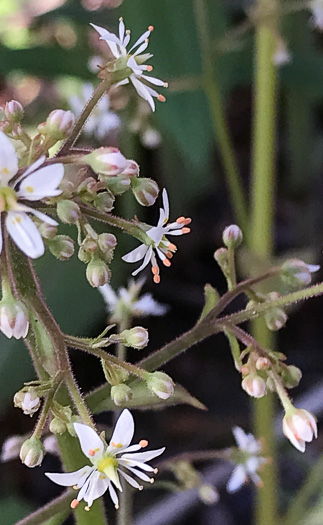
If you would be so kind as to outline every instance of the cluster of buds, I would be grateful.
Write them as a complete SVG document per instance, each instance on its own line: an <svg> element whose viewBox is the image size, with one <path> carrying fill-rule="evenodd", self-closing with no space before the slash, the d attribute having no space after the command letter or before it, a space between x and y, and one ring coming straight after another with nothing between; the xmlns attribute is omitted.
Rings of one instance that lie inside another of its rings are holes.
<svg viewBox="0 0 323 525"><path fill-rule="evenodd" d="M265 313L264 318L267 326L269 330L273 331L277 331L284 327L288 319L287 315L283 308L277 307L273 307ZM265 295L258 292L255 294L257 298L248 302L245 308L253 309L257 303L271 303L275 301L282 296L278 292L274 291Z"/></svg>
<svg viewBox="0 0 323 525"><path fill-rule="evenodd" d="M7 102L3 108L1 108L1 115L0 130L2 131L12 138L19 139L23 133L23 129L21 125L24 115L24 109L20 102L13 100Z"/></svg>
<svg viewBox="0 0 323 525"><path fill-rule="evenodd" d="M55 145L57 141L63 140L69 137L71 133L75 123L75 119L74 114L70 111L66 111L59 109L54 109L48 116L45 122L39 124L38 129L39 133L44 141L45 139L48 147Z"/></svg>
<svg viewBox="0 0 323 525"><path fill-rule="evenodd" d="M111 273L108 265L110 264L113 258L115 248L117 243L117 239L113 234L107 233L103 233L98 235L90 229L89 232L82 242L79 249L78 256L81 261L87 264L86 275L88 281L92 287L98 287L108 283L111 277Z"/></svg>
<svg viewBox="0 0 323 525"><path fill-rule="evenodd" d="M118 366L111 364L106 361L102 359L101 362L104 374L107 381L111 386L111 398L116 406L124 406L132 399L133 395L132 389L125 383L129 377L129 373L124 369Z"/></svg>
<svg viewBox="0 0 323 525"><path fill-rule="evenodd" d="M79 421L78 416L73 415L71 408L68 406L63 406L53 400L51 407L53 418L51 419L49 429L54 434L62 435L67 431L71 436L75 437L74 423Z"/></svg>

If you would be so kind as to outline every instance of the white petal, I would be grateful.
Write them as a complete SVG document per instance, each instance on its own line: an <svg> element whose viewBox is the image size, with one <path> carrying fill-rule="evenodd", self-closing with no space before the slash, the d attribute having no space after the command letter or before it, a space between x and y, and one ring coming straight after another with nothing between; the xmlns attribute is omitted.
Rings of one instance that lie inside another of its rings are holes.
<svg viewBox="0 0 323 525"><path fill-rule="evenodd" d="M25 212L31 213L37 217L39 219L44 222L53 226L54 226L58 225L57 221L56 221L47 215L39 211L29 207L25 206L24 209Z"/></svg>
<svg viewBox="0 0 323 525"><path fill-rule="evenodd" d="M101 439L98 435L94 429L87 425L79 423L74 423L74 428L77 434L83 454L91 460L95 459L99 459L102 455L104 451L104 445Z"/></svg>
<svg viewBox="0 0 323 525"><path fill-rule="evenodd" d="M142 446L138 444L133 444L135 445L132 445L122 450L122 453L131 452L133 452L138 451L142 449Z"/></svg>
<svg viewBox="0 0 323 525"><path fill-rule="evenodd" d="M122 18L120 18L119 23L119 39L121 43L123 43L125 32L125 25Z"/></svg>
<svg viewBox="0 0 323 525"><path fill-rule="evenodd" d="M134 311L138 311L142 313L139 315L152 315L159 316L163 315L167 312L168 308L166 305L161 304L154 300L151 294L147 293L142 296L134 305Z"/></svg>
<svg viewBox="0 0 323 525"><path fill-rule="evenodd" d="M136 275L144 269L149 263L153 256L153 248L150 246L140 267L135 270L132 274L134 276Z"/></svg>
<svg viewBox="0 0 323 525"><path fill-rule="evenodd" d="M121 448L120 446L121 444L123 448L128 447L133 437L134 433L134 421L130 411L126 409L121 414L118 419L113 433L110 442L110 446Z"/></svg>
<svg viewBox="0 0 323 525"><path fill-rule="evenodd" d="M3 132L0 132L0 183L5 186L6 186L13 176L17 173L18 169L18 161L15 149L11 142Z"/></svg>
<svg viewBox="0 0 323 525"><path fill-rule="evenodd" d="M239 448L243 450L247 450L247 448L248 442L246 433L245 433L241 427L235 426L232 430L235 440Z"/></svg>
<svg viewBox="0 0 323 525"><path fill-rule="evenodd" d="M130 454L123 454L120 459L128 459L137 461L142 462L146 462L151 460L160 455L165 451L165 447L158 449L149 451Z"/></svg>
<svg viewBox="0 0 323 525"><path fill-rule="evenodd" d="M232 493L235 492L241 488L243 484L247 481L247 476L245 470L245 468L241 465L237 465L234 469L231 475L226 487L228 492Z"/></svg>
<svg viewBox="0 0 323 525"><path fill-rule="evenodd" d="M126 468L132 472L134 474L144 481L149 482L151 481L151 478L144 473L137 469L129 466L126 466Z"/></svg>
<svg viewBox="0 0 323 525"><path fill-rule="evenodd" d="M93 477L91 481L91 485L89 489L85 495L84 494L84 499L87 503L89 507L91 507L93 503L94 500L100 497L105 493L108 488L110 483L109 479L105 477L104 478L100 477L102 476L100 472L97 472Z"/></svg>
<svg viewBox="0 0 323 525"><path fill-rule="evenodd" d="M97 472L94 468L91 473L86 479L77 496L77 498L80 502L84 498L86 502L91 491L92 486L95 482L97 475L98 470Z"/></svg>
<svg viewBox="0 0 323 525"><path fill-rule="evenodd" d="M149 247L144 244L143 244L131 251L127 254L122 257L122 260L129 263L133 263L137 262L142 259L146 255L148 248Z"/></svg>
<svg viewBox="0 0 323 525"><path fill-rule="evenodd" d="M2 228L1 217L1 213L0 215L0 253L1 255L3 245L3 241Z"/></svg>
<svg viewBox="0 0 323 525"><path fill-rule="evenodd" d="M43 155L28 167L23 174L21 178L23 178L31 173L35 171L43 164L46 159L45 155Z"/></svg>
<svg viewBox="0 0 323 525"><path fill-rule="evenodd" d="M150 30L147 30L147 31L143 33L131 48L129 51L129 55L133 49L137 46L138 46L147 39L150 35Z"/></svg>
<svg viewBox="0 0 323 525"><path fill-rule="evenodd" d="M148 102L153 112L154 110L155 112L155 104L153 98L149 92L148 88L143 83L138 80L134 74L132 74L131 76L130 74L130 79L136 90L141 97Z"/></svg>
<svg viewBox="0 0 323 525"><path fill-rule="evenodd" d="M120 457L122 458L118 458L118 462L120 466L122 466L126 468L132 467L136 467L148 472L153 472L154 468L148 464L145 463L140 461L136 461L131 459ZM130 453L129 456L131 455Z"/></svg>
<svg viewBox="0 0 323 525"><path fill-rule="evenodd" d="M86 466L74 472L68 473L44 473L50 480L59 485L67 487L75 485L78 485L79 488L82 487L89 475L94 469L94 467Z"/></svg>
<svg viewBox="0 0 323 525"><path fill-rule="evenodd" d="M143 43L139 46L139 47L135 52L133 55L134 56L141 54L142 52L146 50L149 44L149 42L147 41Z"/></svg>
<svg viewBox="0 0 323 525"><path fill-rule="evenodd" d="M119 470L120 473L129 484L135 488L139 489L142 488L139 483L123 471Z"/></svg>
<svg viewBox="0 0 323 525"><path fill-rule="evenodd" d="M165 82L160 79L154 77L143 75L142 74L142 78L143 78L147 81L153 84L154 85L158 86L165 87Z"/></svg>
<svg viewBox="0 0 323 525"><path fill-rule="evenodd" d="M24 178L19 187L18 196L22 197L28 200L33 201L39 200L48 197L59 195L62 191L57 189L64 175L64 166L61 164L55 164L43 167Z"/></svg>
<svg viewBox="0 0 323 525"><path fill-rule="evenodd" d="M37 258L44 254L45 249L43 241L39 232L35 224L25 213L11 211L7 213L6 222L6 227L8 232L20 250L28 256L32 258Z"/></svg>
<svg viewBox="0 0 323 525"><path fill-rule="evenodd" d="M116 305L118 301L117 295L116 294L112 288L110 284L106 283L105 285L98 287L99 292L102 294L103 298L107 305L110 311L111 310L116 306Z"/></svg>
<svg viewBox="0 0 323 525"><path fill-rule="evenodd" d="M119 508L119 502L117 494L111 482L110 482L108 486L109 490L109 493L112 500L116 508Z"/></svg>

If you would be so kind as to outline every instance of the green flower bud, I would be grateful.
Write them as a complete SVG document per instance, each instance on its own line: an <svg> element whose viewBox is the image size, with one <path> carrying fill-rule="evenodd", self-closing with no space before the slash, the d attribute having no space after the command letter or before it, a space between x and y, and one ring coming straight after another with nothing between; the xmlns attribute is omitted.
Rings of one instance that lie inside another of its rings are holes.
<svg viewBox="0 0 323 525"><path fill-rule="evenodd" d="M71 224L75 224L81 217L81 212L78 204L73 201L69 200L61 200L57 205L57 212L58 216L63 223Z"/></svg>
<svg viewBox="0 0 323 525"><path fill-rule="evenodd" d="M125 405L130 399L132 399L133 394L131 389L128 385L124 384L119 384L111 387L111 398L116 405L119 406Z"/></svg>
<svg viewBox="0 0 323 525"><path fill-rule="evenodd" d="M24 109L20 102L19 102L15 100L11 100L5 104L4 113L5 111L5 116L9 122L18 123L23 119L24 113Z"/></svg>
<svg viewBox="0 0 323 525"><path fill-rule="evenodd" d="M98 240L98 245L102 252L108 252L115 249L116 245L117 245L117 241L116 237L112 234L108 233L103 233L99 235Z"/></svg>
<svg viewBox="0 0 323 525"><path fill-rule="evenodd" d="M91 261L91 256L87 251L86 252L82 246L79 249L78 253L78 257L81 262L88 263Z"/></svg>
<svg viewBox="0 0 323 525"><path fill-rule="evenodd" d="M312 279L310 274L317 271L321 268L319 265L309 265L302 261L298 259L290 259L283 264L281 268L282 272L281 276L283 281L291 288L298 288L306 286L310 284Z"/></svg>
<svg viewBox="0 0 323 525"><path fill-rule="evenodd" d="M219 500L220 497L218 492L216 488L212 485L208 484L203 484L199 487L198 492L199 492L199 496L202 502L207 505L211 505L216 504Z"/></svg>
<svg viewBox="0 0 323 525"><path fill-rule="evenodd" d="M149 338L148 330L140 326L138 326L128 330L125 330L117 336L121 338L122 343L127 346L134 348L139 349L139 350L147 346Z"/></svg>
<svg viewBox="0 0 323 525"><path fill-rule="evenodd" d="M33 436L26 440L23 444L20 450L20 458L23 464L30 468L33 468L37 466L41 465L44 455L45 450L40 440Z"/></svg>
<svg viewBox="0 0 323 525"><path fill-rule="evenodd" d="M162 372L157 371L150 374L147 380L147 385L149 390L158 397L165 400L173 395L175 386L173 380L166 374Z"/></svg>
<svg viewBox="0 0 323 525"><path fill-rule="evenodd" d="M228 248L233 248L237 247L241 244L243 237L241 229L236 225L231 225L227 227L226 227L223 232L223 241L224 245Z"/></svg>
<svg viewBox="0 0 323 525"><path fill-rule="evenodd" d="M73 256L74 252L74 243L72 239L68 236L64 235L57 235L55 238L47 241L48 246L52 254L58 259L62 261L68 260L69 258Z"/></svg>
<svg viewBox="0 0 323 525"><path fill-rule="evenodd" d="M121 174L121 175L111 178L110 179L106 181L106 185L107 189L111 191L114 195L120 195L124 193L130 189L131 185L131 179L126 175ZM99 176L100 181L101 180L101 176Z"/></svg>
<svg viewBox="0 0 323 525"><path fill-rule="evenodd" d="M131 185L132 191L136 199L140 205L145 206L152 206L155 202L157 198L159 193L159 189L158 185L154 180L147 178L131 178Z"/></svg>
<svg viewBox="0 0 323 525"><path fill-rule="evenodd" d="M42 237L46 239L53 239L57 234L58 229L57 228L56 226L50 225L44 222L41 222L38 227L38 229Z"/></svg>
<svg viewBox="0 0 323 525"><path fill-rule="evenodd" d="M281 374L280 374L283 382L286 388L292 388L297 387L302 377L302 373L300 369L297 367L293 365L283 365L282 368Z"/></svg>
<svg viewBox="0 0 323 525"><path fill-rule="evenodd" d="M54 417L51 421L49 427L50 431L54 434L58 434L61 435L65 433L67 429L66 423L61 419L56 417Z"/></svg>
<svg viewBox="0 0 323 525"><path fill-rule="evenodd" d="M102 286L108 282L111 277L111 273L107 265L100 259L95 259L88 264L86 271L86 276L88 281L92 287L97 287Z"/></svg>
<svg viewBox="0 0 323 525"><path fill-rule="evenodd" d="M65 139L69 137L71 133L75 123L75 117L71 111L66 111L58 109L51 112L48 116L45 122L38 126L39 132L43 135L47 136L56 141Z"/></svg>
<svg viewBox="0 0 323 525"><path fill-rule="evenodd" d="M95 205L98 210L108 213L111 212L114 206L115 197L111 191L105 191L107 192L103 192L99 193L95 199Z"/></svg>

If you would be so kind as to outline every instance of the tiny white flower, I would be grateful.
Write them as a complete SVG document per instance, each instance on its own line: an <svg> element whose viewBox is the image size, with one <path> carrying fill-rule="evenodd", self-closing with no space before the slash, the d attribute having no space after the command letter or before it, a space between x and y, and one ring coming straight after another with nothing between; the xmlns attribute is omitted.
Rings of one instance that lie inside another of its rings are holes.
<svg viewBox="0 0 323 525"><path fill-rule="evenodd" d="M155 251L165 266L169 267L171 264L170 260L177 249L176 245L172 243L167 239L166 235L179 236L191 232L187 225L191 223L191 218L180 217L174 222L168 224L169 214L169 203L166 189L164 189L162 194L163 202L163 208L160 208L160 214L157 226L147 228L146 233L153 242L150 246L143 244L133 250L121 258L126 262L133 263L143 260L143 262L139 268L132 273L133 277L142 271L150 262L152 266L153 280L157 285L160 281L159 268L156 257Z"/></svg>
<svg viewBox="0 0 323 525"><path fill-rule="evenodd" d="M276 49L272 57L272 61L275 66L280 67L290 63L292 58L290 53L284 41L280 40L277 45Z"/></svg>
<svg viewBox="0 0 323 525"><path fill-rule="evenodd" d="M130 445L134 432L134 420L129 410L123 410L117 422L108 447L91 427L80 423L73 423L83 454L91 461L92 466L87 465L77 471L69 473L46 473L47 477L60 486L73 486L80 491L75 499L71 503L71 508L76 508L82 499L87 503L86 510L89 510L94 500L100 497L108 490L115 507L119 509L119 501L115 487L122 491L120 480L122 478L135 488L142 490L142 486L134 479L133 475L144 481L153 483L154 479L149 477L145 472L158 472L146 463L163 453L165 448L143 452L136 452L148 445L147 440L141 440L138 444Z"/></svg>
<svg viewBox="0 0 323 525"><path fill-rule="evenodd" d="M12 144L3 132L0 132L0 212L6 212L5 226L10 236L21 251L31 258L37 258L43 255L45 249L42 238L35 224L26 213L30 213L48 224L55 226L57 222L43 213L37 210L19 202L19 200L36 201L59 195L61 191L57 189L64 175L64 168L62 164L56 164L41 167L46 157L41 157L26 170L22 176L17 179L13 179L18 171L18 160L16 152ZM3 243L2 232L0 227L0 254Z"/></svg>
<svg viewBox="0 0 323 525"><path fill-rule="evenodd" d="M311 9L313 17L312 18L313 23L314 27L321 31L323 31L323 0L314 0L311 5Z"/></svg>
<svg viewBox="0 0 323 525"><path fill-rule="evenodd" d="M117 114L110 110L110 101L109 97L106 93L100 100L85 123L83 130L86 135L95 135L97 139L102 140L112 131L117 130L120 126L120 119ZM78 116L80 115L84 107L93 94L94 89L91 83L85 83L82 92L79 96L75 95L69 98L69 103L74 113Z"/></svg>
<svg viewBox="0 0 323 525"><path fill-rule="evenodd" d="M227 484L227 491L231 493L235 492L241 488L249 479L258 486L262 486L262 481L257 472L263 464L267 462L267 459L261 456L262 448L261 444L251 433L247 434L239 427L234 427L233 430L234 437L238 446L236 466L233 471Z"/></svg>
<svg viewBox="0 0 323 525"><path fill-rule="evenodd" d="M92 24L91 25L100 35L100 39L104 40L109 46L112 53L117 60L120 59L124 69L126 66L132 70L132 72L129 77L121 81L116 85L123 85L129 83L129 79L140 96L149 103L153 112L155 109L154 97L161 101L165 101L165 97L146 84L146 81L156 86L168 87L168 84L157 78L145 75L144 74L145 71L152 71L152 67L143 63L153 55L147 54L141 54L148 48L150 33L154 30L153 26L149 26L148 28L128 51L127 47L130 41L130 31L126 29L122 18L119 19L119 36L117 36L106 29Z"/></svg>
<svg viewBox="0 0 323 525"><path fill-rule="evenodd" d="M24 437L17 435L12 435L5 440L2 446L1 454L0 456L0 460L1 462L5 462L18 458L21 446L24 441Z"/></svg>
<svg viewBox="0 0 323 525"><path fill-rule="evenodd" d="M21 407L23 411L24 414L27 415L33 416L34 413L39 410L40 404L40 400L37 394L33 392L27 392L24 397L21 403Z"/></svg>
<svg viewBox="0 0 323 525"><path fill-rule="evenodd" d="M311 442L314 437L317 438L317 425L315 417L309 412L303 409L297 409L293 408L283 417L283 431L286 436L299 451L304 452L305 450L306 442Z"/></svg>
<svg viewBox="0 0 323 525"><path fill-rule="evenodd" d="M134 318L150 316L160 316L165 314L167 310L167 306L157 302L150 293L143 294L141 297L139 296L144 280L141 279L136 282L134 281L130 281L128 288L119 288L116 294L109 283L106 284L98 289L101 293L106 303L107 309L113 318L119 319L120 315L125 311Z"/></svg>

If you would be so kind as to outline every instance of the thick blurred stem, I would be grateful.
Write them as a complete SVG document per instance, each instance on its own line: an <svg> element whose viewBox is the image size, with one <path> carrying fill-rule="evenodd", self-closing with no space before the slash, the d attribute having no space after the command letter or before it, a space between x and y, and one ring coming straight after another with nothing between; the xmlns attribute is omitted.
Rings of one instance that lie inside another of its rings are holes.
<svg viewBox="0 0 323 525"><path fill-rule="evenodd" d="M255 255L270 259L273 247L273 215L274 207L273 203L275 180L274 172L275 160L276 97L276 71L272 61L274 46L274 40L269 28L261 24L256 31L256 45L254 119L252 175L252 189L251 231L249 237L250 247ZM256 525L273 525L277 523L277 484L274 427L273 423L274 413L274 397L271 393L263 398L255 401L254 406L254 425L256 434L263 437L266 443L266 454L272 458L272 462L264 467L263 474L264 487L257 492L256 511ZM258 319L253 322L253 335L263 348L270 348L273 344L273 337L271 332L267 329L263 319ZM259 9L268 9L268 0L258 0ZM271 0L272 4L276 0Z"/></svg>
<svg viewBox="0 0 323 525"><path fill-rule="evenodd" d="M241 182L239 172L227 122L217 75L215 71L214 62L212 54L212 44L210 36L208 32L208 16L206 10L205 0L194 0L194 4L198 34L202 58L203 84L208 101L216 137L225 174L230 193L231 201L236 218L242 230L246 231L248 219L246 199Z"/></svg>

